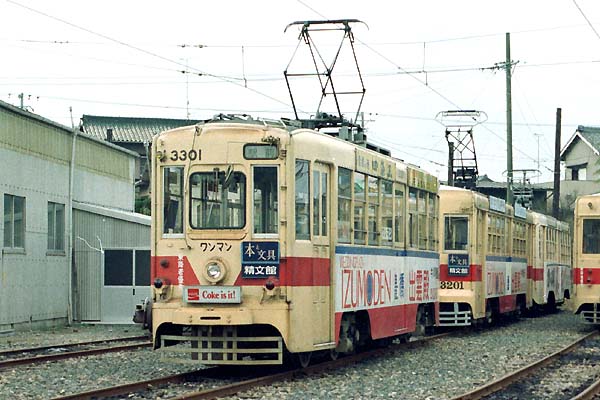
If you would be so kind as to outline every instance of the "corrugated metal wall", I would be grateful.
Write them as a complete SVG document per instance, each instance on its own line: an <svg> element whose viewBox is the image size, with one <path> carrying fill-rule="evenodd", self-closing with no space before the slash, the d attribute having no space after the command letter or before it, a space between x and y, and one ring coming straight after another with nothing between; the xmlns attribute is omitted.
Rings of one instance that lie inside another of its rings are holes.
<svg viewBox="0 0 600 400"><path fill-rule="evenodd" d="M75 259L77 275L77 296L78 312L74 316L84 321L99 321L101 317L101 293L103 278L103 268L100 247L105 248L117 249L150 248L150 226L109 217L74 209L74 237ZM128 304L123 304L127 308L126 312L132 312Z"/></svg>
<svg viewBox="0 0 600 400"><path fill-rule="evenodd" d="M0 215L3 215L3 194L25 197L25 249L3 249L4 224L0 222L0 329L30 322L34 323L57 320L67 320L69 309L69 279L71 272L68 255L70 231L69 221L65 216L65 253L59 255L48 252L48 224L47 213L49 201L64 204L66 209L69 203L69 168L72 144L72 132L50 122L45 122L35 115L14 109L0 102L0 159L2 163L0 170ZM80 135L77 139L77 147L74 192L74 200L92 204L129 210L133 210L134 202L133 176L135 156L88 139ZM97 244L96 234L109 244L137 242L136 236L146 247L149 243L149 228L142 229L131 227L136 224L119 221L106 223L110 218L99 217L79 224L77 235ZM100 315L101 256L77 240L77 256L82 266L81 272L91 284L85 287L86 292L85 304L91 315Z"/></svg>
<svg viewBox="0 0 600 400"><path fill-rule="evenodd" d="M68 167L36 157L0 148L0 159L2 163L0 170L0 215L4 216L4 194L25 198L25 244L24 249L3 248L4 232L4 224L0 222L0 326L7 326L24 323L67 318L68 302L68 258L66 253L59 255L49 254L47 250L48 240L47 236L48 228L47 217L48 201L67 204L68 185L64 178L68 173ZM65 242L68 235L65 231Z"/></svg>
<svg viewBox="0 0 600 400"><path fill-rule="evenodd" d="M45 124L37 120L26 118L20 115L0 110L0 144L13 150L30 154L49 160L61 163L70 163L72 143L72 133L51 125ZM128 181L132 180L129 164L132 160L132 156L104 145L88 139L84 136L80 136L77 142L76 161L77 166L97 173Z"/></svg>

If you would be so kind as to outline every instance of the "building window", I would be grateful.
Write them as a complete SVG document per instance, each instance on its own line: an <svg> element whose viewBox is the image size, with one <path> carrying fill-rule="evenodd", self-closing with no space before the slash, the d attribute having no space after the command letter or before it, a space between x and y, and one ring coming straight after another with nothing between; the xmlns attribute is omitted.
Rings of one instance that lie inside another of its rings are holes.
<svg viewBox="0 0 600 400"><path fill-rule="evenodd" d="M63 204L48 202L48 250L55 251L64 251L65 249L64 243L65 229L65 205Z"/></svg>
<svg viewBox="0 0 600 400"><path fill-rule="evenodd" d="M24 248L25 238L25 198L23 197L6 194L4 196L4 248Z"/></svg>
<svg viewBox="0 0 600 400"><path fill-rule="evenodd" d="M584 164L585 165L574 166L567 169L567 171L570 171L570 177L567 178L569 178L573 181L583 181L587 180L587 174L586 165Z"/></svg>

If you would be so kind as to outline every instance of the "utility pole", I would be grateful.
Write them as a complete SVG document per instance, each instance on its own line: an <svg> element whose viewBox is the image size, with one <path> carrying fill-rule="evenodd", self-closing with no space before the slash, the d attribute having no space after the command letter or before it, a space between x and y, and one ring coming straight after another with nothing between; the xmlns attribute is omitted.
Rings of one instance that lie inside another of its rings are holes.
<svg viewBox="0 0 600 400"><path fill-rule="evenodd" d="M555 147L554 170L554 189L552 207L552 214L555 218L559 219L560 181L560 153L561 131L561 116L562 112L561 108L557 108L556 115L556 130Z"/></svg>
<svg viewBox="0 0 600 400"><path fill-rule="evenodd" d="M513 205L513 169L512 146L512 111L511 88L511 81L512 63L510 53L510 33L506 32L506 59L505 63L506 73L506 104L507 108L506 112L507 126L507 185L506 200L508 204Z"/></svg>
<svg viewBox="0 0 600 400"><path fill-rule="evenodd" d="M540 136L542 136L542 134L536 133L533 135L536 137L537 141L537 169L540 173L541 176L540 163ZM538 177L538 184L539 182L539 175Z"/></svg>

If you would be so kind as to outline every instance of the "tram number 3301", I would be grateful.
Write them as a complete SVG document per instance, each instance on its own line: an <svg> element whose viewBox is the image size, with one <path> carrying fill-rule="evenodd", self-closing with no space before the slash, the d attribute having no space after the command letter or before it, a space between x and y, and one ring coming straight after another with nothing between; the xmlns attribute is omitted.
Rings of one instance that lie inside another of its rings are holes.
<svg viewBox="0 0 600 400"><path fill-rule="evenodd" d="M184 161L188 160L188 159L192 161L199 160L201 159L201 151L200 149L196 150L193 149L189 150L172 150L170 156L170 160L173 161Z"/></svg>
<svg viewBox="0 0 600 400"><path fill-rule="evenodd" d="M464 282L460 281L441 281L440 284L440 289L464 289Z"/></svg>

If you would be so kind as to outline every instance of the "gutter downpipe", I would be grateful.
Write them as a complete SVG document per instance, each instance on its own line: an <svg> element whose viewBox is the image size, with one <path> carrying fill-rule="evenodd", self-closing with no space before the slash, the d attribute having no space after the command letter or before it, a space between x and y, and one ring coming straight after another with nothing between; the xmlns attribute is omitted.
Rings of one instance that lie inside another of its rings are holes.
<svg viewBox="0 0 600 400"><path fill-rule="evenodd" d="M76 139L79 131L75 128L72 111L72 107L69 107L73 132L72 149L71 156L69 180L69 195L68 199L69 205L68 209L69 211L69 248L68 258L69 262L68 287L68 308L67 312L68 320L68 324L72 326L73 320L73 294L72 296L73 288L73 247L74 243L73 236L73 194L75 161L76 151Z"/></svg>

